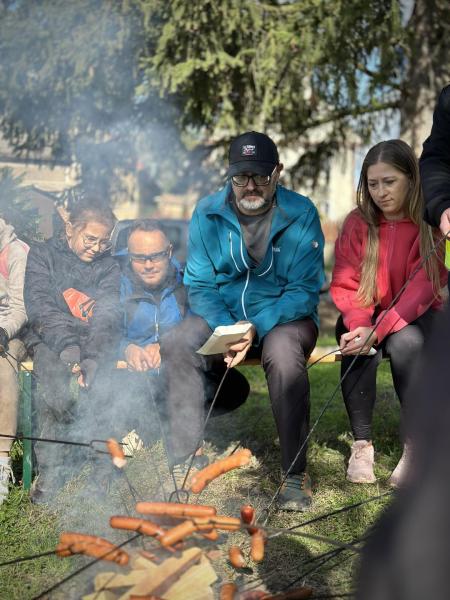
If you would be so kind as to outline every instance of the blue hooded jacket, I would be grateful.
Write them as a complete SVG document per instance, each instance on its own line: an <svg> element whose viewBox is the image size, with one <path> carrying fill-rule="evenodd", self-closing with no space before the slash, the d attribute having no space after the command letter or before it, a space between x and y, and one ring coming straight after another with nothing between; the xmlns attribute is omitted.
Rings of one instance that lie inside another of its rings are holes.
<svg viewBox="0 0 450 600"><path fill-rule="evenodd" d="M172 258L172 271L167 281L166 287L156 296L144 286L137 276L127 266L122 274L121 283L120 300L123 307L124 317L124 335L120 343L120 354L122 358L126 347L130 344L135 344L141 347L158 342L161 336L184 318L187 308L186 292L183 286L180 265Z"/></svg>
<svg viewBox="0 0 450 600"><path fill-rule="evenodd" d="M253 268L242 237L239 222L229 199L231 188L229 183L224 189L200 200L193 214L189 231L188 259L184 277L191 311L204 318L212 329L219 325L229 325L243 319L253 323L260 341L275 325L310 317L318 324L317 306L319 302L319 292L324 280L323 250L324 240L317 210L311 200L279 185L276 189L276 198L267 252L261 263Z"/></svg>

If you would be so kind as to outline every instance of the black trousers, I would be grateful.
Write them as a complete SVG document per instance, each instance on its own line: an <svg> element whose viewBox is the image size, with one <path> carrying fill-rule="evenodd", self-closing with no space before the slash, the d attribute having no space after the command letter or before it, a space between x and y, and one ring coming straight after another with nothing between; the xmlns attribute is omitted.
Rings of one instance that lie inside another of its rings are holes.
<svg viewBox="0 0 450 600"><path fill-rule="evenodd" d="M116 418L112 412L111 375L114 365L113 361L108 361L109 367L101 365L98 370L92 386L88 391L78 388L70 369L60 361L59 356L46 345L40 342L34 349L34 372L37 380L36 399L34 404L35 424L34 429L38 437L89 442L93 439L105 439L116 434ZM39 474L44 477L49 488L59 489L88 459L101 457L91 450L75 446L42 442L36 442L34 448Z"/></svg>
<svg viewBox="0 0 450 600"><path fill-rule="evenodd" d="M273 412L280 440L282 467L286 472L291 466L291 473L295 474L304 471L306 467L306 443L298 458L294 460L300 448L304 443L309 429L309 382L306 369L307 359L314 347L318 332L315 323L309 318L277 326L267 334L258 347L252 347L247 356L260 358L265 372ZM209 368L209 360L195 352L211 334L210 328L202 318L195 316L187 318L161 341L161 350L162 360L171 365L168 386L168 409L170 418L171 444L173 457L184 457L192 452L203 433L204 404L205 400L204 374ZM239 389L234 388L229 393L237 397Z"/></svg>
<svg viewBox="0 0 450 600"><path fill-rule="evenodd" d="M407 389L413 374L420 365L420 355L426 334L431 328L436 311L429 310L419 318L399 331L388 335L377 348L377 354L372 356L359 356L342 383L342 393L355 440L370 440L373 410L376 398L376 377L377 369L383 357L389 357L394 387L404 412L407 402ZM355 356L347 356L342 358L341 367L341 378L345 374L353 360ZM341 315L336 324L336 338L339 343L341 335L348 331L343 324Z"/></svg>

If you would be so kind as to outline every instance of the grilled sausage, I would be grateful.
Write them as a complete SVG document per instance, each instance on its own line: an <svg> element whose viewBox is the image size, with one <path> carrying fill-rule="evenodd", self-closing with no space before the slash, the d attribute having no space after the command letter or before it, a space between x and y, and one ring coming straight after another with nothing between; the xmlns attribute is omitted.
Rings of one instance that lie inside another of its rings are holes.
<svg viewBox="0 0 450 600"><path fill-rule="evenodd" d="M209 517L216 514L216 508L212 506L188 504L164 502L138 502L136 505L136 511L143 514L161 515L165 516L180 517Z"/></svg>
<svg viewBox="0 0 450 600"><path fill-rule="evenodd" d="M251 539L251 547L250 556L254 562L260 562L263 560L264 556L265 536L262 530L259 529L252 534Z"/></svg>
<svg viewBox="0 0 450 600"><path fill-rule="evenodd" d="M225 583L221 586L220 590L220 593L219 600L234 600L236 597L237 592L237 588L236 584L232 583Z"/></svg>
<svg viewBox="0 0 450 600"><path fill-rule="evenodd" d="M228 551L229 557L230 562L232 566L239 569L244 567L245 565L245 560L241 550L238 546L231 546Z"/></svg>
<svg viewBox="0 0 450 600"><path fill-rule="evenodd" d="M128 554L108 541L94 536L67 532L61 534L59 543L56 549L56 554L61 557L67 557L76 554L83 554L95 558L115 562L122 566L128 564L129 560Z"/></svg>
<svg viewBox="0 0 450 600"><path fill-rule="evenodd" d="M192 492L198 494L213 480L225 473L231 470L248 464L252 456L250 450L244 449L211 464L193 475L190 488Z"/></svg>
<svg viewBox="0 0 450 600"><path fill-rule="evenodd" d="M123 468L127 462L121 445L113 438L109 438L106 443L109 452L112 458L113 464L118 468Z"/></svg>
<svg viewBox="0 0 450 600"><path fill-rule="evenodd" d="M120 516L114 516L110 518L110 527L117 529L122 529L136 531L144 535L155 537L158 536L162 536L166 530L151 521L132 517Z"/></svg>
<svg viewBox="0 0 450 600"><path fill-rule="evenodd" d="M165 534L158 539L164 547L174 546L172 545L184 539L188 536L197 531L197 527L194 522L189 520L183 522L164 533Z"/></svg>

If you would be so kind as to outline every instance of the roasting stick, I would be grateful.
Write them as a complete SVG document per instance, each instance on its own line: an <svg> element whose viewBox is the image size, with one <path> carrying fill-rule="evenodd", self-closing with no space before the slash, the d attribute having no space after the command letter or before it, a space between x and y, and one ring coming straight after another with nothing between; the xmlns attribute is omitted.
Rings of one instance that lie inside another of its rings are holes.
<svg viewBox="0 0 450 600"><path fill-rule="evenodd" d="M54 555L57 555L57 553L66 549L70 551L71 545L67 544L66 546L51 550L35 554L17 558L6 561L0 563L0 567L24 562ZM114 548L109 549L104 556L106 556L114 550L120 548L123 544L115 545ZM134 536L134 537L126 542L127 543L138 536ZM100 560L104 557L102 557L98 560Z"/></svg>
<svg viewBox="0 0 450 600"><path fill-rule="evenodd" d="M195 457L196 453L201 447L203 443L204 434L211 415L220 392L226 377L230 370L230 366L227 366L215 394L210 406L206 417L203 426L201 435L198 441L195 449L192 455L181 489L185 489L186 483L188 479Z"/></svg>
<svg viewBox="0 0 450 600"><path fill-rule="evenodd" d="M155 399L153 390L151 386L148 378L145 379L149 395L153 406L153 410L157 421L168 465L173 481L176 494L177 500L180 501L179 493L176 480L170 468L168 445L166 435L162 423L160 416L159 410ZM164 501L167 501L167 496L163 481L156 460L153 461L160 488L163 494Z"/></svg>
<svg viewBox="0 0 450 600"><path fill-rule="evenodd" d="M136 505L136 510L143 514L147 514L163 516L170 516L175 518L184 519L180 525L186 523L191 523L198 527L209 525L226 531L235 531L242 530L264 532L268 537L271 534L281 534L298 536L333 545L339 548L343 548L357 552L360 550L353 545L341 542L332 538L307 533L293 530L289 528L277 528L260 526L257 522L247 523L240 519L235 517L230 517L223 515L212 514L216 509L211 506L206 506L191 504L158 503L146 502L141 502ZM195 531L190 526L186 537Z"/></svg>
<svg viewBox="0 0 450 600"><path fill-rule="evenodd" d="M317 564L309 570L303 573L288 585L288 587L296 584L303 580L306 576L315 571L329 561L343 553L349 551L345 548L333 548L333 549L314 556L306 560L302 561L302 567L319 561L319 564ZM266 580L275 577L274 583L278 583L279 579L279 568L273 568L265 573L265 578L257 577L246 581L243 587L246 591L254 589L268 581ZM353 545L359 545L367 539L367 534L365 536L353 539L350 543ZM346 560L353 554L350 554L344 559Z"/></svg>
<svg viewBox="0 0 450 600"><path fill-rule="evenodd" d="M317 522L322 520L348 511L366 504L386 498L393 495L394 491L389 491L382 494L348 505L342 507L333 511L328 512L296 525L290 527L285 531L293 531L297 529ZM281 534L276 534L269 536L269 540L279 536Z"/></svg>
<svg viewBox="0 0 450 600"><path fill-rule="evenodd" d="M391 490L380 495L374 496L362 501L347 505L333 511L328 512L303 522L297 525L292 526L286 529L286 534L294 530L303 527L356 508L363 505L386 498L394 494ZM339 549L335 550L331 550L319 555L313 557L302 563L304 565L329 556L331 558L344 550L345 549ZM246 582L245 587L249 585L257 586L262 583L262 578L257 578ZM268 540L278 537L283 534L280 532L268 535ZM356 544L365 540L365 537L351 541L352 544ZM274 569L271 571L265 575L278 574L278 569Z"/></svg>
<svg viewBox="0 0 450 600"><path fill-rule="evenodd" d="M16 564L37 559L53 555L55 555L56 549L48 551L26 556L13 559L0 563L0 567Z"/></svg>
<svg viewBox="0 0 450 600"><path fill-rule="evenodd" d="M92 440L89 442L78 442L70 440L62 440L50 438L35 437L31 436L15 435L0 433L0 438L5 438L15 440L26 440L42 442L51 443L61 444L91 448L93 450L98 453L110 455L110 452L106 450L102 450L98 449L93 446L94 443L102 443L107 444L108 440ZM119 444L123 445L121 442Z"/></svg>

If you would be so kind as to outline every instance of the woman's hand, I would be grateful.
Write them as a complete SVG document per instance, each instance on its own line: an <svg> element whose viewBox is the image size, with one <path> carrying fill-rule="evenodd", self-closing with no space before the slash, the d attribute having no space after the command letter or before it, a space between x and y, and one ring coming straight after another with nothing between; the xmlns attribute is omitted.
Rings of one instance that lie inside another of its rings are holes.
<svg viewBox="0 0 450 600"><path fill-rule="evenodd" d="M342 335L340 341L340 347L342 355L355 355L359 354L363 355L367 355L372 347L377 343L377 334L374 332L372 327L358 327L353 330Z"/></svg>

